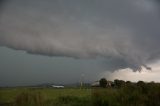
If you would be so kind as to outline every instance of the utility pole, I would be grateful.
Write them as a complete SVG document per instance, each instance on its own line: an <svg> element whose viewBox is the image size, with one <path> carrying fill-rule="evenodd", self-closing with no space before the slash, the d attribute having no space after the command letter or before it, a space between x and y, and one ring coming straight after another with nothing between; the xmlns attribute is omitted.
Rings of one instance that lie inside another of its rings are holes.
<svg viewBox="0 0 160 106"><path fill-rule="evenodd" d="M81 74L81 77L80 86L82 90L83 86L84 74Z"/></svg>

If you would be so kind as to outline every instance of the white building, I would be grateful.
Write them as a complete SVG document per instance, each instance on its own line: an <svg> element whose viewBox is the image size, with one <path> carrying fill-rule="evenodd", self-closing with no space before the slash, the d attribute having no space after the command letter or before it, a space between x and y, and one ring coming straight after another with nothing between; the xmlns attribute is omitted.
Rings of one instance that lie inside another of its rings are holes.
<svg viewBox="0 0 160 106"><path fill-rule="evenodd" d="M64 86L54 85L51 86L54 88L64 88Z"/></svg>

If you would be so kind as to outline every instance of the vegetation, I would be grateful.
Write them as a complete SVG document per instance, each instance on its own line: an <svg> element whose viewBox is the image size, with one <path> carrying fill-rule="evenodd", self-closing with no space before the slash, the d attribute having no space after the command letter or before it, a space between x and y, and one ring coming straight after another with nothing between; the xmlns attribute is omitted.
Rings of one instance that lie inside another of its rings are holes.
<svg viewBox="0 0 160 106"><path fill-rule="evenodd" d="M91 94L91 89L83 89L73 88L75 89L69 88L62 89L46 88L1 88L0 91L0 106L89 106Z"/></svg>
<svg viewBox="0 0 160 106"><path fill-rule="evenodd" d="M103 79L100 79L99 84L100 82L100 87L101 87L105 88L107 85L107 80L105 78L101 78Z"/></svg>
<svg viewBox="0 0 160 106"><path fill-rule="evenodd" d="M115 87L110 88L98 89L93 89L92 96L92 98L93 106L160 106L160 84L158 83L150 82L152 83L145 83L142 81L140 81L136 83L132 83L129 81L125 82L121 80L116 80L113 82L116 82L114 86Z"/></svg>
<svg viewBox="0 0 160 106"><path fill-rule="evenodd" d="M160 106L160 85L159 83L149 82L151 83L146 83L142 81L136 82L138 83L133 83L129 81L125 82L121 80L115 80L114 86L103 88L105 87L87 88L82 89L76 88L72 89L72 88L59 89L49 88L1 88L0 91L0 106Z"/></svg>
<svg viewBox="0 0 160 106"><path fill-rule="evenodd" d="M115 87L120 88L120 87L124 87L126 85L125 81L116 79L117 80L114 80Z"/></svg>

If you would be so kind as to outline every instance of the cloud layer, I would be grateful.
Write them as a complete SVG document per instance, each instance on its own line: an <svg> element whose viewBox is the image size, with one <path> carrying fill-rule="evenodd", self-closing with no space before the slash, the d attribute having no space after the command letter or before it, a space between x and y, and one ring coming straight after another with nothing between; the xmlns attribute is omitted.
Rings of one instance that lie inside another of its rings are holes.
<svg viewBox="0 0 160 106"><path fill-rule="evenodd" d="M0 14L0 46L4 46L15 49L19 50L23 50L29 53L36 54L51 56L61 56L77 58L89 58L94 59L99 58L103 58L105 62L107 70L112 71L119 69L130 68L134 70L141 70L142 65L143 66L149 69L146 64L154 62L160 59L160 51L159 47L160 43L160 26L159 3L155 0L111 0L44 0L9 0L4 2Z"/></svg>

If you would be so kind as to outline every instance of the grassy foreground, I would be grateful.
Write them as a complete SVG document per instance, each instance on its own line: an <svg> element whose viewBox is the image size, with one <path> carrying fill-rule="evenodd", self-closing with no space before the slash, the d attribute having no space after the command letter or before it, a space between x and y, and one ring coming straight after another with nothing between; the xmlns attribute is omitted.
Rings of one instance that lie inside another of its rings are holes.
<svg viewBox="0 0 160 106"><path fill-rule="evenodd" d="M113 88L100 88L80 89L76 88L72 89L67 88L63 89L43 88L6 88L0 89L0 106L160 106L160 84L156 84L148 83L150 84L145 84L135 85L131 84L118 88L117 87Z"/></svg>
<svg viewBox="0 0 160 106"><path fill-rule="evenodd" d="M91 94L91 89L80 89L76 88L72 89L63 89L45 88L2 88L4 89L0 89L0 106L89 106Z"/></svg>

